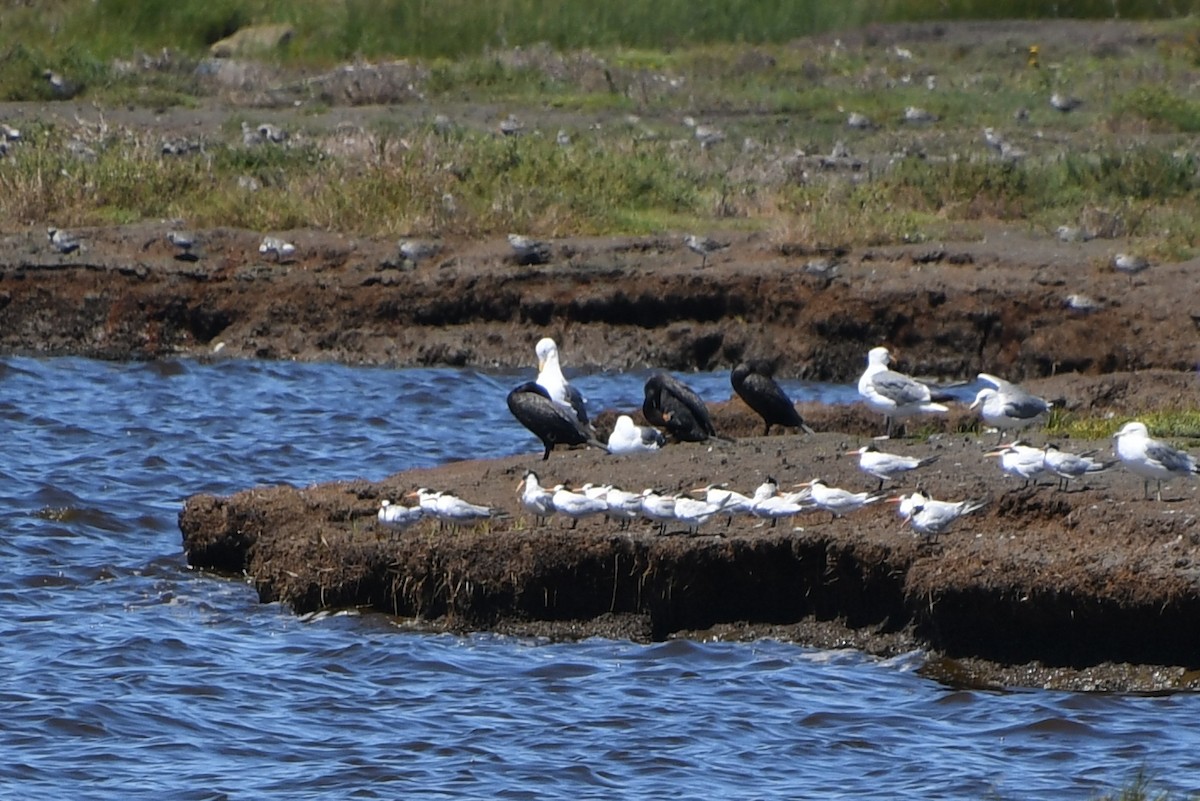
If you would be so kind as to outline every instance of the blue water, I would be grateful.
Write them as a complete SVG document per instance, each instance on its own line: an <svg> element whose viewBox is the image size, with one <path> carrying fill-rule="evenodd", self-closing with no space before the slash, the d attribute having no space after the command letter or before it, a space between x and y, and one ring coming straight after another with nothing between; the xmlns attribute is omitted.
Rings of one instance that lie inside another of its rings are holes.
<svg viewBox="0 0 1200 801"><path fill-rule="evenodd" d="M38 360L0 359L0 409L7 445L0 480L0 629L4 671L0 694L0 797L61 799L466 798L785 798L1088 799L1123 787L1144 767L1160 790L1200 794L1200 696L957 691L918 676L919 653L884 662L852 652L824 652L776 642L636 644L604 640L557 644L484 635L465 637L411 633L381 615L335 614L299 618L278 605L261 605L249 585L190 571L183 558L176 518L183 498L195 492L229 493L260 483L304 484L360 476L370 479L487 450L536 451L537 445L507 415L502 396L523 374L491 375L449 370L393 370L262 362L115 364L76 359ZM594 407L637 408L643 375L576 377ZM724 374L684 376L706 398L728 398ZM849 400L847 389L792 384L788 391L832 401ZM449 425L440 404L448 397L475 425Z"/></svg>

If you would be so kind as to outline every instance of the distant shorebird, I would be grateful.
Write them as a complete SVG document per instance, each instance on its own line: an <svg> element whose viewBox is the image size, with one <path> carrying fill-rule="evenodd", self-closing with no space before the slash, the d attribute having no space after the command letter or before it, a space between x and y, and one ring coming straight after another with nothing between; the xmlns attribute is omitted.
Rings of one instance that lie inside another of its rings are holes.
<svg viewBox="0 0 1200 801"><path fill-rule="evenodd" d="M296 251L295 245L278 237L272 236L266 236L261 242L258 249L261 255L274 254L277 264L292 257Z"/></svg>
<svg viewBox="0 0 1200 801"><path fill-rule="evenodd" d="M1143 257L1126 253L1118 253L1113 257L1112 264L1113 268L1117 271L1125 274L1129 277L1130 285L1133 286L1133 276L1147 269L1150 265L1149 261Z"/></svg>
<svg viewBox="0 0 1200 801"><path fill-rule="evenodd" d="M724 132L714 126L703 124L699 124L693 117L689 116L683 119L684 125L692 129L694 137L700 145L703 151L725 140L726 136Z"/></svg>
<svg viewBox="0 0 1200 801"><path fill-rule="evenodd" d="M437 243L411 239L402 239L399 243L399 253L404 260L417 267L421 261L435 256L441 251L441 246Z"/></svg>
<svg viewBox="0 0 1200 801"><path fill-rule="evenodd" d="M938 117L925 109L914 106L909 106L905 108L904 117L904 121L911 124L923 124L937 121Z"/></svg>
<svg viewBox="0 0 1200 801"><path fill-rule="evenodd" d="M858 130L865 130L873 127L872 121L866 116L858 112L850 112L847 117L846 123L847 127Z"/></svg>
<svg viewBox="0 0 1200 801"><path fill-rule="evenodd" d="M1147 427L1141 422L1133 421L1125 424L1114 436L1116 454L1127 469L1144 479L1144 498L1149 498L1148 487L1150 479L1157 482L1157 500L1162 501L1161 490L1163 480L1179 477L1196 478L1200 473L1200 466L1195 458L1182 450L1178 450L1149 437Z"/></svg>
<svg viewBox="0 0 1200 801"><path fill-rule="evenodd" d="M571 143L571 138L565 129L559 129L556 136L556 142L559 147L568 147Z"/></svg>
<svg viewBox="0 0 1200 801"><path fill-rule="evenodd" d="M504 136L518 136L524 132L525 126L515 115L510 113L507 117L500 122L498 127L500 132Z"/></svg>
<svg viewBox="0 0 1200 801"><path fill-rule="evenodd" d="M494 515L493 511L488 507L471 503L450 493L433 491L426 488L421 488L407 496L419 498L421 508L439 520L456 526L490 518Z"/></svg>
<svg viewBox="0 0 1200 801"><path fill-rule="evenodd" d="M551 249L548 243L527 236L509 233L507 238L517 264L525 266L545 264L550 261Z"/></svg>
<svg viewBox="0 0 1200 801"><path fill-rule="evenodd" d="M714 239L693 234L688 234L683 240L686 246L695 253L702 256L702 268L706 266L707 258L709 254L725 248L730 247L728 242L720 242Z"/></svg>
<svg viewBox="0 0 1200 801"><path fill-rule="evenodd" d="M80 240L70 233L54 227L49 227L47 230L48 239L52 247L61 254L69 254L80 250L81 246Z"/></svg>
<svg viewBox="0 0 1200 801"><path fill-rule="evenodd" d="M572 519L571 529L575 528L579 520L588 517L604 514L608 508L607 501L600 497L590 497L586 494L569 490L565 485L559 484L554 487L551 502L556 512Z"/></svg>
<svg viewBox="0 0 1200 801"><path fill-rule="evenodd" d="M817 507L831 513L834 519L859 510L870 504L883 499L885 495L866 492L853 492L837 487L829 487L821 479L814 479L799 485L809 487L811 491L811 500Z"/></svg>
<svg viewBox="0 0 1200 801"><path fill-rule="evenodd" d="M907 376L889 369L890 355L885 347L877 347L868 352L868 366L859 379L858 390L860 396L870 409L885 416L886 436L891 437L895 420L900 420L922 413L947 413L949 408L936 401L929 387Z"/></svg>
<svg viewBox="0 0 1200 801"><path fill-rule="evenodd" d="M1081 106L1083 101L1078 98L1060 93L1055 91L1051 96L1049 101L1051 106L1057 110L1065 114L1070 112Z"/></svg>
<svg viewBox="0 0 1200 801"><path fill-rule="evenodd" d="M190 233L176 230L172 230L167 233L166 238L168 241L177 251L175 258L184 261L194 261L198 260L199 256L193 252L196 242L195 236Z"/></svg>
<svg viewBox="0 0 1200 801"><path fill-rule="evenodd" d="M554 514L556 510L553 504L554 489L541 487L537 474L529 470L519 486L522 488L521 503L525 510L534 515L536 525L542 525L548 517Z"/></svg>
<svg viewBox="0 0 1200 801"><path fill-rule="evenodd" d="M737 365L731 372L731 385L738 396L756 413L763 419L765 426L763 436L768 436L772 424L802 429L808 433L814 433L812 429L804 422L791 400L766 370L759 365L745 362Z"/></svg>
<svg viewBox="0 0 1200 801"><path fill-rule="evenodd" d="M1063 305L1068 309L1076 312L1087 313L1101 309L1101 304L1096 301L1089 296L1081 294L1071 294L1064 298Z"/></svg>

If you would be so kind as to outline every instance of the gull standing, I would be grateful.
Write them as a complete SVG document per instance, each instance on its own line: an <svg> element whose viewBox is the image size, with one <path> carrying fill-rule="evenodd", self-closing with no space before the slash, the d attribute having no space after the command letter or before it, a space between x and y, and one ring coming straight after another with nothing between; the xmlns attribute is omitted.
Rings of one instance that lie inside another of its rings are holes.
<svg viewBox="0 0 1200 801"><path fill-rule="evenodd" d="M947 502L934 500L919 493L890 500L899 503L902 514L915 532L925 537L927 542L932 543L958 519L986 506L987 500L971 500L956 502Z"/></svg>
<svg viewBox="0 0 1200 801"><path fill-rule="evenodd" d="M551 400L549 393L537 382L529 381L516 386L507 396L506 403L513 416L526 428L542 441L544 448L543 461L547 460L555 445L590 445L608 451L591 433L580 424L574 412Z"/></svg>
<svg viewBox="0 0 1200 801"><path fill-rule="evenodd" d="M266 236L261 242L258 249L261 255L274 254L277 263L282 263L285 259L289 259L296 253L296 246L292 243L275 236Z"/></svg>
<svg viewBox="0 0 1200 801"><path fill-rule="evenodd" d="M421 261L435 256L439 253L441 248L438 243L406 238L399 241L399 253L404 260L412 264L414 268L418 267Z"/></svg>
<svg viewBox="0 0 1200 801"><path fill-rule="evenodd" d="M69 254L74 252L80 250L81 244L78 238L67 232L55 227L49 227L47 230L47 236L53 248L61 254Z"/></svg>
<svg viewBox="0 0 1200 801"><path fill-rule="evenodd" d="M536 524L542 525L556 510L553 504L553 490L541 486L538 476L532 471L528 471L521 483L522 490L521 501L523 508L534 516Z"/></svg>
<svg viewBox="0 0 1200 801"><path fill-rule="evenodd" d="M507 238L513 253L514 259L518 265L524 266L545 264L550 260L551 250L548 243L526 236L510 233Z"/></svg>
<svg viewBox="0 0 1200 801"><path fill-rule="evenodd" d="M714 239L693 234L688 234L683 239L686 246L695 253L702 256L702 268L706 266L708 254L730 247L728 242L720 242Z"/></svg>
<svg viewBox="0 0 1200 801"><path fill-rule="evenodd" d="M653 427L635 425L632 418L628 415L620 415L617 419L613 430L608 439L607 445L610 453L615 454L623 454L655 451L661 448L665 443L665 437Z"/></svg>
<svg viewBox="0 0 1200 801"><path fill-rule="evenodd" d="M196 243L196 239L194 235L190 233L177 230L172 230L167 233L166 237L168 241L177 251L175 258L182 261L195 261L200 257L192 251Z"/></svg>
<svg viewBox="0 0 1200 801"><path fill-rule="evenodd" d="M944 413L948 411L947 407L934 401L933 395L929 387L907 376L888 369L890 354L885 347L877 347L868 352L868 366L858 381L858 392L870 409L885 416L887 438L892 435L893 421L924 413Z"/></svg>
<svg viewBox="0 0 1200 801"><path fill-rule="evenodd" d="M554 487L552 499L553 506L556 511L572 520L571 529L575 528L579 520L586 517L604 514L608 509L607 501L600 497L590 497L586 493L573 491L560 484Z"/></svg>
<svg viewBox="0 0 1200 801"><path fill-rule="evenodd" d="M1036 423L1043 422L1048 414L1052 404L1041 397L1035 396L1013 383L986 373L979 373L978 378L993 387L980 390L970 408L980 407L980 415L984 423L997 429L1000 435L997 441L999 444L1005 430L1019 429Z"/></svg>
<svg viewBox="0 0 1200 801"><path fill-rule="evenodd" d="M1090 473L1100 472L1106 470L1115 465L1115 461L1102 462L1092 458L1093 451L1081 454L1076 454L1059 450L1054 444L1047 444L1044 448L1044 461L1045 469L1059 478L1059 490L1066 490L1071 479L1082 477Z"/></svg>
<svg viewBox="0 0 1200 801"><path fill-rule="evenodd" d="M394 530L403 530L409 528L423 517L424 511L420 506L408 507L401 504L393 504L390 500L384 499L380 501L380 507L377 514L377 518L380 525L386 528Z"/></svg>
<svg viewBox="0 0 1200 801"><path fill-rule="evenodd" d="M878 491L882 490L885 481L896 479L907 472L927 466L937 461L941 456L936 455L921 459L879 451L874 445L866 445L855 450L846 452L846 456L858 456L860 470L879 479Z"/></svg>
<svg viewBox="0 0 1200 801"><path fill-rule="evenodd" d="M1052 107L1065 114L1070 112L1082 105L1082 100L1075 97L1063 94L1059 92L1053 92L1049 101Z"/></svg>
<svg viewBox="0 0 1200 801"><path fill-rule="evenodd" d="M1133 276L1147 269L1150 265L1149 261L1143 257L1132 254L1124 253L1118 253L1113 257L1112 266L1116 271L1124 273L1129 277L1130 285L1133 286Z"/></svg>
<svg viewBox="0 0 1200 801"><path fill-rule="evenodd" d="M552 400L573 413L579 422L585 429L589 427L589 420L584 399L580 392L569 384L562 372L559 358L558 347L552 338L547 337L539 340L535 347L539 371L536 382L546 390Z"/></svg>
<svg viewBox="0 0 1200 801"><path fill-rule="evenodd" d="M809 487L811 491L811 500L816 506L831 513L833 520L841 517L882 499L883 495L864 492L854 493L838 487L829 487L821 479L814 479L799 485Z"/></svg>
<svg viewBox="0 0 1200 801"><path fill-rule="evenodd" d="M643 415L651 424L665 428L671 434L680 440L698 442L717 435L704 401L690 387L667 373L658 373L649 378L644 387Z"/></svg>
<svg viewBox="0 0 1200 801"><path fill-rule="evenodd" d="M759 365L742 362L731 371L731 385L738 396L765 421L764 436L769 434L771 426L776 424L787 427L800 428L809 433L814 433L812 429L806 425L793 403L765 369Z"/></svg>
<svg viewBox="0 0 1200 801"><path fill-rule="evenodd" d="M1031 481L1036 485L1036 479L1045 473L1045 453L1044 449L1032 447L1019 442L1012 443L987 453L986 456L998 456L1000 460L1000 467L1004 473L1024 480L1023 488L1028 487Z"/></svg>
<svg viewBox="0 0 1200 801"><path fill-rule="evenodd" d="M1157 482L1157 500L1162 501L1161 492L1162 481L1177 477L1196 478L1200 473L1196 458L1185 452L1171 447L1162 442L1149 437L1147 428L1142 422L1132 421L1125 424L1114 436L1116 454L1127 469L1144 479L1144 497L1148 499L1148 487L1150 479Z"/></svg>

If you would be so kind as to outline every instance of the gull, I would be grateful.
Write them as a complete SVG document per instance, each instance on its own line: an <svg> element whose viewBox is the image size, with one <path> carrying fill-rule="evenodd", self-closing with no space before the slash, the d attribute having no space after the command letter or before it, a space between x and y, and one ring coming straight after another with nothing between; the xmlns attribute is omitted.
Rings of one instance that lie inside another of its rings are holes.
<svg viewBox="0 0 1200 801"><path fill-rule="evenodd" d="M5 141L10 142L21 140L21 134L20 130L5 123L0 123L0 133Z"/></svg>
<svg viewBox="0 0 1200 801"><path fill-rule="evenodd" d="M527 236L510 233L507 238L514 255L514 259L518 265L524 266L544 264L550 260L551 250L547 243Z"/></svg>
<svg viewBox="0 0 1200 801"><path fill-rule="evenodd" d="M544 447L543 461L548 459L555 445L590 445L607 451L606 447L596 439L592 433L580 423L574 412L552 400L544 387L533 380L519 385L509 392L506 402L511 413L521 424L541 440Z"/></svg>
<svg viewBox="0 0 1200 801"><path fill-rule="evenodd" d="M399 241L399 252L402 258L417 267L421 261L435 256L441 251L441 246L437 243L405 238Z"/></svg>
<svg viewBox="0 0 1200 801"><path fill-rule="evenodd" d="M270 142L276 144L281 144L288 138L288 134L284 129L269 123L261 123L256 130L261 141Z"/></svg>
<svg viewBox="0 0 1200 801"><path fill-rule="evenodd" d="M1071 479L1082 477L1090 473L1100 472L1106 470L1115 465L1116 461L1099 461L1091 457L1095 451L1077 454L1059 450L1057 446L1048 443L1044 448L1044 461L1045 469L1059 478L1059 489L1065 491Z"/></svg>
<svg viewBox="0 0 1200 801"><path fill-rule="evenodd" d="M1150 265L1149 261L1143 257L1126 253L1118 253L1113 257L1112 266L1116 271L1124 273L1129 276L1130 285L1133 286L1133 276L1147 269Z"/></svg>
<svg viewBox="0 0 1200 801"><path fill-rule="evenodd" d="M724 507L724 503L717 503L685 497L680 497L675 500L674 513L677 521L685 525L691 534L697 534L700 527L706 524L715 516L722 512Z"/></svg>
<svg viewBox="0 0 1200 801"><path fill-rule="evenodd" d="M846 125L852 129L863 130L873 127L872 121L866 116L858 112L850 112L847 117Z"/></svg>
<svg viewBox="0 0 1200 801"><path fill-rule="evenodd" d="M904 117L904 121L910 123L921 124L938 121L938 117L925 109L914 106L909 106L905 108Z"/></svg>
<svg viewBox="0 0 1200 801"><path fill-rule="evenodd" d="M1023 488L1028 487L1031 481L1036 485L1036 479L1045 473L1045 449L1028 446L1017 441L989 452L985 456L998 456L1000 460L1000 467L1004 473L1024 480Z"/></svg>
<svg viewBox="0 0 1200 801"><path fill-rule="evenodd" d="M556 142L559 147L568 147L571 143L571 138L565 129L559 129L556 136Z"/></svg>
<svg viewBox="0 0 1200 801"><path fill-rule="evenodd" d="M284 260L294 256L296 249L295 245L278 237L272 236L265 236L261 242L258 249L261 254L265 255L273 253L278 264Z"/></svg>
<svg viewBox="0 0 1200 801"><path fill-rule="evenodd" d="M61 254L70 254L81 249L81 242L73 235L60 229L53 227L48 227L47 232L48 238L53 248Z"/></svg>
<svg viewBox="0 0 1200 801"><path fill-rule="evenodd" d="M605 494L604 499L608 508L606 513L608 517L619 521L622 528L627 528L631 521L641 513L643 496L637 493L631 492L614 487L610 487Z"/></svg>
<svg viewBox="0 0 1200 801"><path fill-rule="evenodd" d="M1060 225L1056 230L1056 235L1059 241L1066 243L1081 242L1089 241L1094 238L1090 232L1080 227L1065 225Z"/></svg>
<svg viewBox="0 0 1200 801"><path fill-rule="evenodd" d="M1003 137L990 127L986 127L983 131L983 137L986 145L990 148L998 152L1002 150L1005 143Z"/></svg>
<svg viewBox="0 0 1200 801"><path fill-rule="evenodd" d="M498 127L502 135L507 136L517 136L524 132L524 125L515 114L510 114L500 122Z"/></svg>
<svg viewBox="0 0 1200 801"><path fill-rule="evenodd" d="M658 524L660 533L664 533L667 524L676 520L675 513L676 498L674 496L664 495L651 488L647 488L642 493L640 513L645 517Z"/></svg>
<svg viewBox="0 0 1200 801"><path fill-rule="evenodd" d="M1148 499L1148 487L1150 479L1157 481L1157 500L1162 501L1161 491L1162 481L1177 477L1196 478L1200 473L1200 466L1195 458L1182 450L1178 450L1149 437L1147 428L1142 422L1132 421L1127 423L1114 435L1116 455L1128 470L1144 479L1144 497Z"/></svg>
<svg viewBox="0 0 1200 801"><path fill-rule="evenodd" d="M811 492L811 500L816 506L831 513L833 520L841 517L882 499L883 495L864 492L855 493L838 487L829 487L821 479L814 479L801 485L809 488Z"/></svg>
<svg viewBox="0 0 1200 801"><path fill-rule="evenodd" d="M567 489L565 485L560 484L554 487L552 501L555 510L572 520L571 529L575 528L579 520L591 516L603 514L608 510L607 502L601 498L593 498L581 492L577 492Z"/></svg>
<svg viewBox="0 0 1200 801"><path fill-rule="evenodd" d="M541 486L539 479L535 472L529 470L518 487L522 487L521 496L521 503L524 509L534 516L536 524L541 525L556 511L553 501L554 491Z"/></svg>
<svg viewBox="0 0 1200 801"><path fill-rule="evenodd" d="M1053 92L1049 101L1051 106L1062 113L1068 113L1081 106L1083 101L1078 98L1060 93L1061 92Z"/></svg>
<svg viewBox="0 0 1200 801"><path fill-rule="evenodd" d="M700 145L702 150L706 149L725 140L726 136L724 132L714 126L703 124L699 124L692 116L686 116L683 120L684 125L692 129L693 135Z"/></svg>
<svg viewBox="0 0 1200 801"><path fill-rule="evenodd" d="M888 369L890 355L885 347L875 347L868 353L868 366L858 381L858 392L870 409L885 416L887 437L892 436L893 420L906 418L920 413L943 413L949 411L945 405L933 402L933 396L929 387L907 376Z"/></svg>
<svg viewBox="0 0 1200 801"><path fill-rule="evenodd" d="M797 411L793 403L765 369L761 365L742 362L731 371L731 385L738 396L765 421L764 436L768 435L772 424L802 429L808 433L815 433L805 423Z"/></svg>
<svg viewBox="0 0 1200 801"><path fill-rule="evenodd" d="M896 479L907 472L927 466L937 461L941 457L936 455L922 459L879 451L874 445L866 445L855 450L846 452L847 456L859 456L859 467L862 471L879 479L878 491L882 490L885 481Z"/></svg>
<svg viewBox="0 0 1200 801"><path fill-rule="evenodd" d="M1064 300L1063 304L1068 310L1085 313L1094 311L1102 307L1100 304L1089 296L1081 294L1069 294Z"/></svg>
<svg viewBox="0 0 1200 801"><path fill-rule="evenodd" d="M423 517L425 511L419 506L410 507L399 504L393 504L390 500L384 499L380 501L380 507L377 514L377 518L380 525L386 528L394 530L403 530L409 528Z"/></svg>
<svg viewBox="0 0 1200 801"><path fill-rule="evenodd" d="M690 250L702 256L702 268L706 266L707 256L711 253L729 247L729 243L725 242L723 243L708 237L699 236L694 234L684 236L683 241Z"/></svg>
<svg viewBox="0 0 1200 801"><path fill-rule="evenodd" d="M683 441L702 441L717 435L704 401L687 385L666 373L658 373L649 378L644 387L643 415L651 424L666 428L669 433Z"/></svg>
<svg viewBox="0 0 1200 801"><path fill-rule="evenodd" d="M1013 383L986 373L980 373L977 378L993 386L979 390L975 399L969 408L974 409L980 406L980 416L984 423L997 429L1001 433L997 443L1003 438L1003 430L1018 429L1044 421L1050 410L1052 404L1041 397L1035 396Z"/></svg>
<svg viewBox="0 0 1200 801"><path fill-rule="evenodd" d="M586 410L585 400L579 391L568 383L561 369L557 344L552 338L546 337L539 340L535 346L535 354L537 358L539 371L536 381L544 389L552 400L575 415L578 421L585 429L589 429L589 419Z"/></svg>
<svg viewBox="0 0 1200 801"><path fill-rule="evenodd" d="M51 89L56 96L63 98L68 98L74 96L77 92L77 86L52 70L47 69L43 71L42 76L49 84Z"/></svg>
<svg viewBox="0 0 1200 801"><path fill-rule="evenodd" d="M488 507L471 503L449 493L421 488L408 495L419 497L420 507L440 521L458 525L492 517L493 513Z"/></svg>
<svg viewBox="0 0 1200 801"><path fill-rule="evenodd" d="M971 500L955 502L938 501L918 493L908 496L901 496L889 501L899 503L901 513L915 532L925 537L927 542L934 542L938 535L947 530L959 518L983 508L987 504L986 500Z"/></svg>
<svg viewBox="0 0 1200 801"><path fill-rule="evenodd" d="M195 236L190 233L176 230L172 230L167 233L166 238L170 244L176 248L178 252L175 256L176 259L187 261L195 261L199 259L199 256L193 252L196 242Z"/></svg>
<svg viewBox="0 0 1200 801"><path fill-rule="evenodd" d="M608 439L607 445L610 453L615 454L624 454L654 451L660 449L665 443L665 438L657 429L647 426L637 426L629 415L620 415L617 419L613 430Z"/></svg>

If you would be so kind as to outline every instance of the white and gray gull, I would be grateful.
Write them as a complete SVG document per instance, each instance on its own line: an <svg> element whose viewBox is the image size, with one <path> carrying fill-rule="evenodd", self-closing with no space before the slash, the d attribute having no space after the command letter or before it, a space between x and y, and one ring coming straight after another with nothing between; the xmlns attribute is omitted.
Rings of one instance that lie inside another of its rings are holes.
<svg viewBox="0 0 1200 801"><path fill-rule="evenodd" d="M999 430L1001 440L1005 430L1019 429L1038 423L1044 422L1052 406L1050 402L1028 392L1016 384L987 373L979 373L978 379L992 386L980 389L970 409L980 408L980 416L984 423Z"/></svg>
<svg viewBox="0 0 1200 801"><path fill-rule="evenodd" d="M581 393L566 380L561 368L557 344L552 338L546 337L538 341L535 347L539 371L536 382L546 390L552 400L572 412L580 424L586 429L590 426L585 400Z"/></svg>
<svg viewBox="0 0 1200 801"><path fill-rule="evenodd" d="M1142 422L1132 421L1125 424L1114 436L1116 454L1127 469L1144 479L1144 497L1148 498L1149 480L1157 481L1157 500L1162 501L1161 489L1163 480L1180 477L1195 479L1200 473L1200 468L1195 457L1150 437L1146 426Z"/></svg>
<svg viewBox="0 0 1200 801"><path fill-rule="evenodd" d="M658 450L665 444L665 438L657 429L647 426L637 426L629 415L619 415L607 442L609 452L613 454L623 454L647 452Z"/></svg>
<svg viewBox="0 0 1200 801"><path fill-rule="evenodd" d="M940 394L936 397L928 386L900 373L889 369L890 355L885 347L877 347L868 352L868 365L858 382L858 393L870 409L885 416L886 422L886 436L892 436L894 420L907 418L919 414L949 412L947 407L934 401L949 398Z"/></svg>

